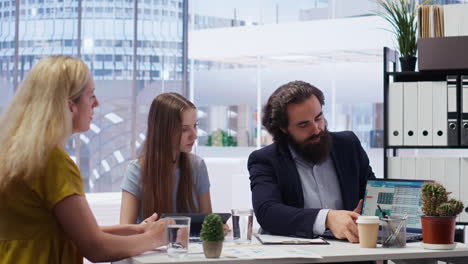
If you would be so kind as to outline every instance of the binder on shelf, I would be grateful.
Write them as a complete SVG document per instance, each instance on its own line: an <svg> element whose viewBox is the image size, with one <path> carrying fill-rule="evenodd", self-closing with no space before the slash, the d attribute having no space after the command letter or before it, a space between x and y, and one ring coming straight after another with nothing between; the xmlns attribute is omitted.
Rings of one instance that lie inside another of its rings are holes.
<svg viewBox="0 0 468 264"><path fill-rule="evenodd" d="M454 157L452 158L446 158L445 163L445 178L443 183L447 190L447 191L451 192L451 198L459 199L460 197L459 183L460 173L460 158L456 158Z"/></svg>
<svg viewBox="0 0 468 264"><path fill-rule="evenodd" d="M458 100L457 95L457 85L456 76L448 76L447 79L447 140L448 146L458 146L459 144L458 138L459 124L459 117L457 109L457 104Z"/></svg>
<svg viewBox="0 0 468 264"><path fill-rule="evenodd" d="M426 180L430 180L431 178L431 159L427 157L417 157L415 161L415 178L417 179Z"/></svg>
<svg viewBox="0 0 468 264"><path fill-rule="evenodd" d="M416 158L414 157L402 157L401 160L401 177L399 178L408 179L415 179L416 175Z"/></svg>
<svg viewBox="0 0 468 264"><path fill-rule="evenodd" d="M390 157L389 156L387 166L388 164L388 178L395 179L401 178L401 158L399 157Z"/></svg>
<svg viewBox="0 0 468 264"><path fill-rule="evenodd" d="M433 105L432 109L433 111L432 115L433 121L433 146L447 146L447 82L432 82L433 92Z"/></svg>
<svg viewBox="0 0 468 264"><path fill-rule="evenodd" d="M443 21L444 23L443 15L443 11L444 11L442 7L437 5L421 5L418 9L418 15L419 37L421 38L444 37L443 26L444 28Z"/></svg>
<svg viewBox="0 0 468 264"><path fill-rule="evenodd" d="M435 37L444 37L444 30L443 17L444 19L443 7L434 5L434 27Z"/></svg>
<svg viewBox="0 0 468 264"><path fill-rule="evenodd" d="M418 82L405 82L403 86L403 133L404 131L403 140L403 145L407 145L412 146L418 145L418 135L417 131L418 117Z"/></svg>
<svg viewBox="0 0 468 264"><path fill-rule="evenodd" d="M444 14L445 12L444 18L445 36L464 36L468 35L468 20L466 15L468 11L468 4L451 4L449 5L444 5Z"/></svg>
<svg viewBox="0 0 468 264"><path fill-rule="evenodd" d="M468 76L462 76L461 81L462 79L462 84L461 89L462 87L461 98L461 116L460 137L460 145L464 146L468 146Z"/></svg>
<svg viewBox="0 0 468 264"><path fill-rule="evenodd" d="M403 145L403 82L390 82L389 85L389 104L388 111L389 109L388 118L389 116L388 125L388 145L393 146Z"/></svg>
<svg viewBox="0 0 468 264"><path fill-rule="evenodd" d="M462 14L460 12L460 5L444 5L444 35L447 37L454 36L458 36L460 35L459 28L459 22L462 18Z"/></svg>
<svg viewBox="0 0 468 264"><path fill-rule="evenodd" d="M431 174L430 179L434 181L436 181L440 183L443 183L445 179L446 167L445 158L431 158L430 165Z"/></svg>
<svg viewBox="0 0 468 264"><path fill-rule="evenodd" d="M433 91L432 82L418 82L417 102L418 110L417 109L418 117L418 136L417 134L418 141L418 145L422 145L429 146L433 143L432 137L433 131L432 117L433 111L432 112Z"/></svg>
<svg viewBox="0 0 468 264"><path fill-rule="evenodd" d="M460 159L460 182L459 186L460 200L464 203L465 207L461 214L460 215L459 221L464 222L468 222L468 193L466 190L466 186L468 186L468 157L464 157Z"/></svg>
<svg viewBox="0 0 468 264"><path fill-rule="evenodd" d="M459 32L461 36L468 36L468 16L466 15L468 12L468 4L463 4L463 6L461 8L462 18L461 25L459 29Z"/></svg>

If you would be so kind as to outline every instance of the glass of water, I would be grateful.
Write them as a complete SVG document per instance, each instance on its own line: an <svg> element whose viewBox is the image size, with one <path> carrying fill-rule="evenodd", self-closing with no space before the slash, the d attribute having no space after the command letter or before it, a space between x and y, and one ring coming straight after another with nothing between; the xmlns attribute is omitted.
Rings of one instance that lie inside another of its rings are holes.
<svg viewBox="0 0 468 264"><path fill-rule="evenodd" d="M253 209L232 209L233 236L233 241L238 244L250 244L252 239L252 235L253 213Z"/></svg>
<svg viewBox="0 0 468 264"><path fill-rule="evenodd" d="M188 251L189 240L190 228L190 217L168 217L169 221L167 225L167 242L168 240L167 251L169 258L183 258L187 255Z"/></svg>

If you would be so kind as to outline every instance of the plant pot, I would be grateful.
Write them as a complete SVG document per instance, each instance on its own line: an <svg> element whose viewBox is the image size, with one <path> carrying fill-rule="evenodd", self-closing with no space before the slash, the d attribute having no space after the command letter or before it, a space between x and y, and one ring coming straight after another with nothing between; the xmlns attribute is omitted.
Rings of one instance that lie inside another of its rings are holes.
<svg viewBox="0 0 468 264"><path fill-rule="evenodd" d="M401 69L403 72L408 71L415 71L416 62L417 58L414 56L405 56L399 58L401 67Z"/></svg>
<svg viewBox="0 0 468 264"><path fill-rule="evenodd" d="M450 216L444 217L436 216L432 217L426 216L421 216L423 239L423 247L427 249L453 249L456 245L454 241L455 232L456 216Z"/></svg>
<svg viewBox="0 0 468 264"><path fill-rule="evenodd" d="M204 254L206 258L218 258L220 257L223 245L223 241L203 241L202 243Z"/></svg>

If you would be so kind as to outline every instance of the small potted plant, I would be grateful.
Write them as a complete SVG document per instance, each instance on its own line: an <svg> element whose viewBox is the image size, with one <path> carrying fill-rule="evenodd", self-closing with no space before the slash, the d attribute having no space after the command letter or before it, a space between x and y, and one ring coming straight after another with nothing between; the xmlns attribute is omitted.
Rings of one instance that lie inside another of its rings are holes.
<svg viewBox="0 0 468 264"><path fill-rule="evenodd" d="M423 185L422 190L422 210L424 214L421 218L423 237L423 247L429 249L453 249L456 245L454 241L456 220L456 216L461 213L464 207L463 203L461 201L454 199L449 199L448 195L450 194L443 185L434 182L430 182Z"/></svg>
<svg viewBox="0 0 468 264"><path fill-rule="evenodd" d="M202 227L200 235L202 242L204 254L206 258L219 258L222 250L224 235L223 223L221 217L217 214L210 214L205 217Z"/></svg>
<svg viewBox="0 0 468 264"><path fill-rule="evenodd" d="M417 43L417 12L416 1L400 0L376 0L378 5L383 9L375 13L390 23L392 29L390 30L395 36L398 43L398 49L401 55L400 62L402 71L414 71L416 63ZM429 0L421 2L421 5L426 4Z"/></svg>

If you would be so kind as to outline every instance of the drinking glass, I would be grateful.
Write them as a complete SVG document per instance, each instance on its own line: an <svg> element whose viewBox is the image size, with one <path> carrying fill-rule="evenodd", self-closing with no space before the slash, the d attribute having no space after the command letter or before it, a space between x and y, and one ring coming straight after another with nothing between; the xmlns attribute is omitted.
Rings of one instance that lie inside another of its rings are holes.
<svg viewBox="0 0 468 264"><path fill-rule="evenodd" d="M232 209L233 236L233 241L238 244L250 244L252 239L252 235L253 213L253 209Z"/></svg>
<svg viewBox="0 0 468 264"><path fill-rule="evenodd" d="M183 258L187 255L188 251L189 240L190 226L190 217L168 217L169 221L166 231L167 235L167 242L168 240L167 251L169 258Z"/></svg>

